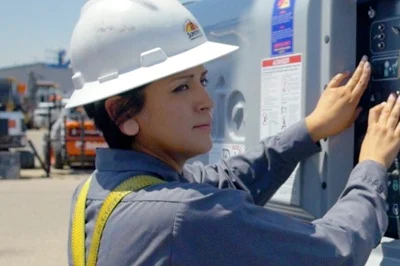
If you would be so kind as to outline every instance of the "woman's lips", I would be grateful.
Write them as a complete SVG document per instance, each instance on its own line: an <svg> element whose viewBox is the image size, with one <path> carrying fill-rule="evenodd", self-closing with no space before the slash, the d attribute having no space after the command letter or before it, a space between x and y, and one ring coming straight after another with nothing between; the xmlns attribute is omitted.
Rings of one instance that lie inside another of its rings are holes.
<svg viewBox="0 0 400 266"><path fill-rule="evenodd" d="M193 127L196 129L211 129L211 123L206 123L208 124L200 124Z"/></svg>

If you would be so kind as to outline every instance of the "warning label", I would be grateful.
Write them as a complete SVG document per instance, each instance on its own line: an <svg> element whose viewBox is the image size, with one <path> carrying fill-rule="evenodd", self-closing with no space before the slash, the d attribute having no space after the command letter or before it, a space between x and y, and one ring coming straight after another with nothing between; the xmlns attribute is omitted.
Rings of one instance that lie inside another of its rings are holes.
<svg viewBox="0 0 400 266"><path fill-rule="evenodd" d="M261 82L261 94L260 135L261 139L275 135L295 123L301 119L302 101L301 89L302 87L302 54L296 54L294 55L276 58L266 59L262 61ZM272 199L290 204L299 203L299 188L297 182L294 181L298 166L287 181L276 193Z"/></svg>
<svg viewBox="0 0 400 266"><path fill-rule="evenodd" d="M293 52L293 44L294 22L293 24L294 16L294 10L295 0L275 0L271 23L272 27L271 32L271 56L277 56L282 55L289 54Z"/></svg>

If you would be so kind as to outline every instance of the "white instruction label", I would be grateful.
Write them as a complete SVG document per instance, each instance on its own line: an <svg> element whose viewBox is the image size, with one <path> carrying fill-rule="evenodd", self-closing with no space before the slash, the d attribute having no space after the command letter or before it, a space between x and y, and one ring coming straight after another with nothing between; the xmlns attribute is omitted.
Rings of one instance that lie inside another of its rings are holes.
<svg viewBox="0 0 400 266"><path fill-rule="evenodd" d="M260 135L261 139L274 135L287 128L301 119L302 95L301 96L302 80L302 58L301 54L292 55L262 60L261 85L261 109ZM273 200L290 204L299 204L300 197L299 184L298 178L295 178L298 171L298 165L289 178L275 194L272 198Z"/></svg>
<svg viewBox="0 0 400 266"><path fill-rule="evenodd" d="M209 153L209 163L213 163L217 162L222 159L228 159L229 157L244 153L245 149L245 145L241 144L218 143L213 143L213 147Z"/></svg>

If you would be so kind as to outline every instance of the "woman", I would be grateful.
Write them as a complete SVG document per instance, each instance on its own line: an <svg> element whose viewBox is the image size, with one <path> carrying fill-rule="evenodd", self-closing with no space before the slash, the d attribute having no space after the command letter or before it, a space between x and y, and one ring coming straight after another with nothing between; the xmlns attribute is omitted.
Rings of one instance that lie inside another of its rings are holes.
<svg viewBox="0 0 400 266"><path fill-rule="evenodd" d="M71 60L75 73L73 78L76 89L69 102L67 108L83 105L103 134L110 148L97 150L96 169L91 178L78 187L73 197L69 258L72 265L83 265L86 259L91 265L108 265L363 265L374 247L378 244L387 226L385 206L386 190L386 171L400 149L400 128L398 124L400 105L392 95L388 102L371 109L368 131L363 144L358 165L354 169L340 198L324 217L310 223L305 223L261 207L286 180L298 162L320 151L318 140L340 133L352 124L358 113L357 105L366 87L370 73L370 65L364 57L350 80L341 86L347 75L343 73L334 77L321 97L315 110L303 120L275 136L261 141L259 145L243 154L207 166L197 163L188 166L184 163L190 158L208 152L212 146L211 129L213 102L207 92L207 71L203 64L235 51L236 47L209 42L195 18L175 0L151 1L111 0L91 0L85 4L71 41ZM122 195L112 208L106 207L113 190ZM131 181L135 188L122 189L121 185Z"/></svg>

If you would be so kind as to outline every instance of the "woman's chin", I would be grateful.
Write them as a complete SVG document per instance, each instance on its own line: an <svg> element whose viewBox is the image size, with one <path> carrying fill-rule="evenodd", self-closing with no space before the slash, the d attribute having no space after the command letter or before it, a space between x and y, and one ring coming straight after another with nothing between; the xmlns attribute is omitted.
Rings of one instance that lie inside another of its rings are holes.
<svg viewBox="0 0 400 266"><path fill-rule="evenodd" d="M196 146L192 147L190 154L191 154L191 157L193 157L207 153L211 150L212 146L212 142L210 138L210 141L200 143L196 143Z"/></svg>

